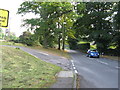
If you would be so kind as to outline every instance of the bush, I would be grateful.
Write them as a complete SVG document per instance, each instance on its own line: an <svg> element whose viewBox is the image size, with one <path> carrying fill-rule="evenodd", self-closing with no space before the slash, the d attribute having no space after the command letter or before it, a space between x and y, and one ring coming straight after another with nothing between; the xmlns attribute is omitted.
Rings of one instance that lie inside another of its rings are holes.
<svg viewBox="0 0 120 90"><path fill-rule="evenodd" d="M77 45L78 49L83 50L88 50L90 47L90 43L87 43L83 44L79 44Z"/></svg>
<svg viewBox="0 0 120 90"><path fill-rule="evenodd" d="M104 54L107 55L116 56L120 56L118 50L116 49L107 49Z"/></svg>
<svg viewBox="0 0 120 90"><path fill-rule="evenodd" d="M77 49L77 44L78 40L70 38L69 37L68 41L70 49Z"/></svg>

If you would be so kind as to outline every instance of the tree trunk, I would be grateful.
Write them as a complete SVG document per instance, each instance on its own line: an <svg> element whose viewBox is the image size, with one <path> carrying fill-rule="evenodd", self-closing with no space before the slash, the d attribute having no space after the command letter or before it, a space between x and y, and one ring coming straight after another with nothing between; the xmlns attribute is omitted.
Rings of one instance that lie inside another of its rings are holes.
<svg viewBox="0 0 120 90"><path fill-rule="evenodd" d="M62 50L66 49L65 48L65 28L64 26L63 34L63 38L62 41L63 39L62 45L63 43L62 47Z"/></svg>
<svg viewBox="0 0 120 90"><path fill-rule="evenodd" d="M46 48L47 48L47 34L45 29L44 36L43 47Z"/></svg>
<svg viewBox="0 0 120 90"><path fill-rule="evenodd" d="M58 37L58 50L60 50L60 45L61 47L60 41L61 37L60 39L60 34Z"/></svg>
<svg viewBox="0 0 120 90"><path fill-rule="evenodd" d="M58 49L59 51L61 46L60 42L61 36L60 38L60 33L59 31L58 38ZM60 23L58 21L58 29L60 29Z"/></svg>
<svg viewBox="0 0 120 90"><path fill-rule="evenodd" d="M64 50L65 46L65 38L63 36L63 43L62 50Z"/></svg>
<svg viewBox="0 0 120 90"><path fill-rule="evenodd" d="M62 34L63 32L62 36L63 34L62 38L63 42L62 41L63 46L62 44L62 50L66 49L65 48L65 22L64 24L65 20L65 15L64 18L63 16L64 20L62 27L63 25L63 30Z"/></svg>

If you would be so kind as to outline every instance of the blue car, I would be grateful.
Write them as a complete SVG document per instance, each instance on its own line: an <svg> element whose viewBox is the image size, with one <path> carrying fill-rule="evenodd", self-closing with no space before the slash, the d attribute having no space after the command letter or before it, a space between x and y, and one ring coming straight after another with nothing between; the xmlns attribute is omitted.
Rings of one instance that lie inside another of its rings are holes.
<svg viewBox="0 0 120 90"><path fill-rule="evenodd" d="M87 56L91 58L92 57L100 58L99 57L99 52L96 50L88 50L87 55Z"/></svg>

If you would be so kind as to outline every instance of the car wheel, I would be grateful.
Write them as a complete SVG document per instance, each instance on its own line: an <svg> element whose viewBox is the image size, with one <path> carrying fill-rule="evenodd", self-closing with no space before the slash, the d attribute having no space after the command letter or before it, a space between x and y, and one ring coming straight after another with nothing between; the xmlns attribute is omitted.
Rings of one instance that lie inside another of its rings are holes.
<svg viewBox="0 0 120 90"><path fill-rule="evenodd" d="M90 59L91 58L93 57L89 55Z"/></svg>

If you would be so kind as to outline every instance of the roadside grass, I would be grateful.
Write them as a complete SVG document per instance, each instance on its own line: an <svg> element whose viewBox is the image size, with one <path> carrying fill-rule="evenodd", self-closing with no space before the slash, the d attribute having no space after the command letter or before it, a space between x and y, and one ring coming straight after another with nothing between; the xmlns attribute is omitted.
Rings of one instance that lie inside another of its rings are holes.
<svg viewBox="0 0 120 90"><path fill-rule="evenodd" d="M120 57L116 56L112 56L104 55L100 57L111 59L114 60L116 60L120 61Z"/></svg>
<svg viewBox="0 0 120 90"><path fill-rule="evenodd" d="M5 88L46 88L53 84L56 81L55 74L61 70L62 70L61 68L55 65L48 63L45 62L19 49L17 49L10 47L0 46L0 48L2 51L2 63L3 67L2 72L3 75L2 80L2 87Z"/></svg>
<svg viewBox="0 0 120 90"><path fill-rule="evenodd" d="M20 46L26 46L26 45L21 43L17 43L6 41L2 41L1 40L0 45L7 45Z"/></svg>

